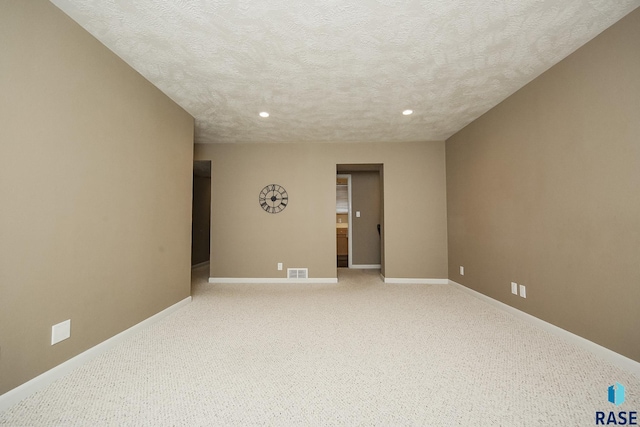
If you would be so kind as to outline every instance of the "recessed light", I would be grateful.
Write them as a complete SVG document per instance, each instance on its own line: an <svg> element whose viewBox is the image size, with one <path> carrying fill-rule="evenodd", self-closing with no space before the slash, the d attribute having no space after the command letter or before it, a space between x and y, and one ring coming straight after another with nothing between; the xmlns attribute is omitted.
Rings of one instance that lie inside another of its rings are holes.
<svg viewBox="0 0 640 427"><path fill-rule="evenodd" d="M264 118L265 118L269 117L269 113L267 112L260 112L259 115Z"/></svg>
<svg viewBox="0 0 640 427"><path fill-rule="evenodd" d="M413 112L413 110L408 109L406 110L405 110L401 113L404 115L411 115Z"/></svg>

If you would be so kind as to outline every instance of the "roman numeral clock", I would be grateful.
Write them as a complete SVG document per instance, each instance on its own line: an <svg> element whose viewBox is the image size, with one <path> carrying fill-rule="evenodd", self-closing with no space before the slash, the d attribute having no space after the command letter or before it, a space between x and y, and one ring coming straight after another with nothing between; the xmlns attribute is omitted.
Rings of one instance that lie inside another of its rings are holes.
<svg viewBox="0 0 640 427"><path fill-rule="evenodd" d="M264 187L259 194L259 202L262 209L269 213L275 214L280 212L285 209L288 203L288 195L284 187L276 184L271 184Z"/></svg>

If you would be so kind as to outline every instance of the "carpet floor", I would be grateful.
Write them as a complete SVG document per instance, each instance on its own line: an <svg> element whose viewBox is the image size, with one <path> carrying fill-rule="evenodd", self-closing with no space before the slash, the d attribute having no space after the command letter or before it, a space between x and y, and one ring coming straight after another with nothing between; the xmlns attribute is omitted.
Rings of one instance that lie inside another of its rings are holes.
<svg viewBox="0 0 640 427"><path fill-rule="evenodd" d="M126 340L1 414L0 425L13 426L276 426L363 425L402 426L595 426L596 411L640 411L640 379L582 349L449 285L391 285L381 282L378 270L339 270L339 284L268 284L224 285L207 283L208 266L194 271L192 303ZM626 401L617 407L607 401L607 387L618 382L626 387Z"/></svg>

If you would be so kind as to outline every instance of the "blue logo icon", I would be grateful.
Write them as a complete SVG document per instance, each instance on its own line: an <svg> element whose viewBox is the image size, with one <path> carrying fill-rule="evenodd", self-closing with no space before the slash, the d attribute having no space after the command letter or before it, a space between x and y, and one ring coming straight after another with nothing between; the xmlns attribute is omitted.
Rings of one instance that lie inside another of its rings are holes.
<svg viewBox="0 0 640 427"><path fill-rule="evenodd" d="M625 389L623 385L617 382L616 384L608 387L608 401L618 406L624 402L625 398Z"/></svg>

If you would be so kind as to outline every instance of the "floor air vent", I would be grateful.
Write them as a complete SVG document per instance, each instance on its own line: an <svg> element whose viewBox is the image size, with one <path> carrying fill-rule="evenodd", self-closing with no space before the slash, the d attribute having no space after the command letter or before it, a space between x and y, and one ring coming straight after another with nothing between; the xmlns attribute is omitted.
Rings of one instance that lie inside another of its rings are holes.
<svg viewBox="0 0 640 427"><path fill-rule="evenodd" d="M287 278L290 279L307 279L308 277L308 268L288 268L287 271Z"/></svg>

